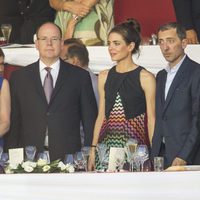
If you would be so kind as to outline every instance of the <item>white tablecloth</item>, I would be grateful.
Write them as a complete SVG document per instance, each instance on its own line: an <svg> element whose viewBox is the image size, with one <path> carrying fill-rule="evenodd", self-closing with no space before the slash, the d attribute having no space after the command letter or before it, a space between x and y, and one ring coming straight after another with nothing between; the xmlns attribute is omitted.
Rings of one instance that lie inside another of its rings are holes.
<svg viewBox="0 0 200 200"><path fill-rule="evenodd" d="M140 173L142 172L130 173L85 173L63 174L22 174L0 175L0 200L75 200L200 200L200 171L191 171L189 172L148 172Z"/></svg>
<svg viewBox="0 0 200 200"><path fill-rule="evenodd" d="M159 46L141 46L140 51L140 55L134 55L133 58L136 63L144 67L149 70L153 73L155 74L160 70L164 68L167 64L161 53ZM34 46L29 47L31 48L26 47L18 48L8 48L4 47L3 50L5 54L6 62L17 65L21 66L25 66L31 63L36 61L38 58L38 52L34 47ZM97 46L99 47L94 46L96 47L87 47L89 52L89 57L90 61L89 65L93 72L98 73L103 70L111 68L114 64L111 60L108 51L107 47L103 46ZM186 49L186 53L190 56L189 57L196 61L200 63L200 45L188 45Z"/></svg>

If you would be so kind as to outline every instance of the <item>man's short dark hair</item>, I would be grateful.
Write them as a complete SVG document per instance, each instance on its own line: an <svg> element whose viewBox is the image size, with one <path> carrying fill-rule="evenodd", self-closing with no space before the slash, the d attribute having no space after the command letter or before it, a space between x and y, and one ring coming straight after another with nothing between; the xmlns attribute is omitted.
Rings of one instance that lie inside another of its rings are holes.
<svg viewBox="0 0 200 200"><path fill-rule="evenodd" d="M176 29L176 32L178 36L180 39L181 40L186 39L186 31L184 27L180 24L176 22L170 22L168 23L167 23L163 25L160 26L158 30L158 32L160 31L164 31L172 29Z"/></svg>
<svg viewBox="0 0 200 200"><path fill-rule="evenodd" d="M79 39L75 38L71 38L64 40L64 45L73 45L71 44L83 45L84 46L83 42Z"/></svg>
<svg viewBox="0 0 200 200"><path fill-rule="evenodd" d="M68 51L68 55L69 59L71 56L71 58L76 57L78 58L81 65L81 67L87 67L89 62L89 54L87 49L85 45L83 45L71 44L70 46L69 44Z"/></svg>

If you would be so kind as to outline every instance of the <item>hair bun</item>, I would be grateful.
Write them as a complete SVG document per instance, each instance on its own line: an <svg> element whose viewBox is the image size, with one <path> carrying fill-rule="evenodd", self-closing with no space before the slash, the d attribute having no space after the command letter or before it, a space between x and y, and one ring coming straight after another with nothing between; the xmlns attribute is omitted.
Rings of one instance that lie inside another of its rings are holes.
<svg viewBox="0 0 200 200"><path fill-rule="evenodd" d="M141 28L140 24L136 19L132 18L128 18L126 21L126 22L128 26L133 28L139 33L141 33Z"/></svg>

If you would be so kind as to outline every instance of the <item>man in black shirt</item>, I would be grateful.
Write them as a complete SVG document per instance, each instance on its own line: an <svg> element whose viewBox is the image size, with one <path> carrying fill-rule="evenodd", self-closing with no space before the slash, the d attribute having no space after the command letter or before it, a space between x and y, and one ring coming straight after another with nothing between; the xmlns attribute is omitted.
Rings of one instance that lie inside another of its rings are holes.
<svg viewBox="0 0 200 200"><path fill-rule="evenodd" d="M19 43L24 44L33 43L33 36L35 33L38 27L45 22L49 21L53 22L55 13L54 9L51 8L49 4L49 0L0 0L0 25L3 24L11 24L12 26L12 30L10 38L10 42L13 43ZM1 36L3 34L1 33L0 33Z"/></svg>

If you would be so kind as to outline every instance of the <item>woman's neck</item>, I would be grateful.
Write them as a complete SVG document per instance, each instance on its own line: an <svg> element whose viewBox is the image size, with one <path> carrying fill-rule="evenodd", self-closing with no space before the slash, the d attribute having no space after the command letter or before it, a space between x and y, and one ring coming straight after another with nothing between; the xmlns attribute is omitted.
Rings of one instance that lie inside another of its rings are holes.
<svg viewBox="0 0 200 200"><path fill-rule="evenodd" d="M133 70L139 66L137 65L131 60L127 61L128 60L124 61L121 61L117 63L116 68L117 71L123 73L123 72L127 72Z"/></svg>

